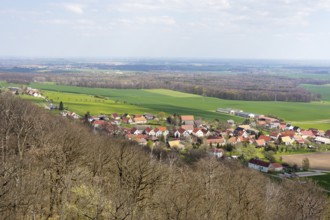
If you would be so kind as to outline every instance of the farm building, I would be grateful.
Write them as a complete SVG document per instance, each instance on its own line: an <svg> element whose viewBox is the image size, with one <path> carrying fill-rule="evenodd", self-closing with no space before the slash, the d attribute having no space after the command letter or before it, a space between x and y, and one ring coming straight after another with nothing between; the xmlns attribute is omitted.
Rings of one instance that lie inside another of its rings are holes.
<svg viewBox="0 0 330 220"><path fill-rule="evenodd" d="M246 112L236 112L235 115L240 117L247 118L255 118L255 114L250 113Z"/></svg>
<svg viewBox="0 0 330 220"><path fill-rule="evenodd" d="M325 144L330 144L330 139L328 138L320 137L316 137L315 140L316 143Z"/></svg>
<svg viewBox="0 0 330 220"><path fill-rule="evenodd" d="M248 167L254 169L258 170L259 171L267 173L269 170L270 163L268 162L262 161L258 159L251 159L248 163Z"/></svg>
<svg viewBox="0 0 330 220"><path fill-rule="evenodd" d="M235 115L236 112L239 112L239 110L232 109L230 108L218 108L216 111L216 112L230 114Z"/></svg>

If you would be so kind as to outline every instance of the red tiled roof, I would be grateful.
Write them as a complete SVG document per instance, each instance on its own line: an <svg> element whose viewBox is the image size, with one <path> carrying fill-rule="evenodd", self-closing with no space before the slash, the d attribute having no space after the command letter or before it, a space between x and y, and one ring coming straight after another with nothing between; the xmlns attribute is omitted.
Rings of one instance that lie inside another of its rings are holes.
<svg viewBox="0 0 330 220"><path fill-rule="evenodd" d="M183 134L186 130L182 128L179 128L177 131L181 134Z"/></svg>
<svg viewBox="0 0 330 220"><path fill-rule="evenodd" d="M254 141L256 142L257 146L264 146L266 143L264 139L262 139Z"/></svg>
<svg viewBox="0 0 330 220"><path fill-rule="evenodd" d="M194 130L194 126L192 125L183 125L180 127L186 130Z"/></svg>
<svg viewBox="0 0 330 220"><path fill-rule="evenodd" d="M147 121L145 117L143 116L139 117L135 117L134 120L136 122Z"/></svg>
<svg viewBox="0 0 330 220"><path fill-rule="evenodd" d="M225 143L225 140L223 138L220 138L216 139L207 139L207 143Z"/></svg>
<svg viewBox="0 0 330 220"><path fill-rule="evenodd" d="M325 135L330 136L330 130L327 130L325 133Z"/></svg>
<svg viewBox="0 0 330 220"><path fill-rule="evenodd" d="M258 124L261 125L266 125L267 124L266 121L258 121Z"/></svg>
<svg viewBox="0 0 330 220"><path fill-rule="evenodd" d="M304 144L306 142L302 139L298 139L295 141L301 144Z"/></svg>
<svg viewBox="0 0 330 220"><path fill-rule="evenodd" d="M137 131L137 128L133 127L130 132L133 134L134 133Z"/></svg>
<svg viewBox="0 0 330 220"><path fill-rule="evenodd" d="M165 127L157 127L158 130L163 132L167 130L167 128Z"/></svg>
<svg viewBox="0 0 330 220"><path fill-rule="evenodd" d="M231 137L228 141L232 143L232 142L236 142L237 140L237 138L235 137Z"/></svg>
<svg viewBox="0 0 330 220"><path fill-rule="evenodd" d="M278 163L271 163L271 166L274 168L279 168L283 167L282 164Z"/></svg>
<svg viewBox="0 0 330 220"><path fill-rule="evenodd" d="M304 130L300 132L302 134L300 135L309 136L314 136L314 133L310 130Z"/></svg>
<svg viewBox="0 0 330 220"><path fill-rule="evenodd" d="M239 138L241 142L249 142L250 139L247 137L241 136L237 137Z"/></svg>
<svg viewBox="0 0 330 220"><path fill-rule="evenodd" d="M146 132L148 133L152 131L152 128L148 127L145 129L145 133Z"/></svg>
<svg viewBox="0 0 330 220"><path fill-rule="evenodd" d="M182 115L181 118L182 121L194 121L194 116L192 115Z"/></svg>
<svg viewBox="0 0 330 220"><path fill-rule="evenodd" d="M270 135L272 137L276 137L280 134L277 132L271 132Z"/></svg>
<svg viewBox="0 0 330 220"><path fill-rule="evenodd" d="M224 150L222 149L216 148L214 148L210 151L216 153L220 153L220 152L224 153Z"/></svg>
<svg viewBox="0 0 330 220"><path fill-rule="evenodd" d="M270 122L275 122L279 120L274 118L263 116L258 117L259 120L264 120Z"/></svg>
<svg viewBox="0 0 330 220"><path fill-rule="evenodd" d="M128 134L127 137L130 139L136 139L147 138L147 136L142 134L136 135L132 134Z"/></svg>
<svg viewBox="0 0 330 220"><path fill-rule="evenodd" d="M268 162L263 161L256 159L252 159L248 162L250 163L264 167L269 167L270 163Z"/></svg>
<svg viewBox="0 0 330 220"><path fill-rule="evenodd" d="M281 133L282 136L287 136L292 137L297 133L294 131L286 131Z"/></svg>
<svg viewBox="0 0 330 220"><path fill-rule="evenodd" d="M202 132L205 134L207 134L208 131L206 129L202 129Z"/></svg>
<svg viewBox="0 0 330 220"><path fill-rule="evenodd" d="M193 131L193 133L196 133L202 129L198 128L195 128Z"/></svg>
<svg viewBox="0 0 330 220"><path fill-rule="evenodd" d="M286 125L285 124L281 124L280 127L281 129L285 129L286 127Z"/></svg>
<svg viewBox="0 0 330 220"><path fill-rule="evenodd" d="M97 120L92 123L95 125L101 125L105 124L105 121L103 120Z"/></svg>
<svg viewBox="0 0 330 220"><path fill-rule="evenodd" d="M266 142L272 141L270 140L272 139L268 136L264 135L260 135L258 139L259 140L263 140Z"/></svg>

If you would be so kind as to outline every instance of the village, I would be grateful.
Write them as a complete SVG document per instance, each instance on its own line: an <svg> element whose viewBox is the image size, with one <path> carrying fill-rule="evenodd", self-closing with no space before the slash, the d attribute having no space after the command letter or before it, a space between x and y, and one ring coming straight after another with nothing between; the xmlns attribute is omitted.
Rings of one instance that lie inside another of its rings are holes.
<svg viewBox="0 0 330 220"><path fill-rule="evenodd" d="M304 149L311 151L315 150L316 146L323 145L330 145L330 130L325 131L313 128L305 130L277 118L273 117L236 110L229 108L218 108L216 111L220 113L233 115L245 118L244 123L236 124L234 120L206 122L192 115L178 115L180 114L166 115L163 111L156 115L149 113L139 114L121 113L113 113L94 116L86 113L83 117L73 112L62 109L50 102L44 107L49 110L60 110L60 114L64 117L80 120L92 127L95 132L105 132L106 134L124 138L150 148L159 147L170 150L173 149L180 151L191 149L203 149L215 157L225 159L244 159L248 167L267 173L270 172L283 172L287 165L274 157L275 152L283 152L291 150ZM27 87L24 92L25 94L36 97L45 99L37 89ZM258 158L257 150L263 149L264 155L263 159ZM13 94L18 94L14 87L9 89Z"/></svg>

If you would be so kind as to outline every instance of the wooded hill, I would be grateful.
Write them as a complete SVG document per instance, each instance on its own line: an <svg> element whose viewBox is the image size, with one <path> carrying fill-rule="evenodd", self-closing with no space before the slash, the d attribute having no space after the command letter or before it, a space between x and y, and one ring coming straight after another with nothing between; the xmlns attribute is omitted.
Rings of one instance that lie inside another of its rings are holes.
<svg viewBox="0 0 330 220"><path fill-rule="evenodd" d="M300 182L292 180L275 181L260 173L246 168L236 161L221 161L206 155L192 164L185 164L174 151L163 151L156 149L151 152L133 143L119 140L105 135L92 133L86 125L49 114L38 107L11 95L1 93L0 98L0 139L1 143L0 160L0 219L169 219L184 219L195 220L208 219L327 219L329 206L327 195L312 182L305 180Z"/></svg>

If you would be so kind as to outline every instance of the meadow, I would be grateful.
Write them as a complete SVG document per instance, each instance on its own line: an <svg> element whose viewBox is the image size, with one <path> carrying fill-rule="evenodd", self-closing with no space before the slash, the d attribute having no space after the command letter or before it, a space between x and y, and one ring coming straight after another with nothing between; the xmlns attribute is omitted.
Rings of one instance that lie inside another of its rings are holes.
<svg viewBox="0 0 330 220"><path fill-rule="evenodd" d="M311 92L316 94L320 94L323 101L330 101L330 84L322 85L317 85L303 84L301 86Z"/></svg>
<svg viewBox="0 0 330 220"><path fill-rule="evenodd" d="M330 194L330 173L328 173L325 175L315 176L307 177L314 180L315 181L326 190L328 191L328 194Z"/></svg>
<svg viewBox="0 0 330 220"><path fill-rule="evenodd" d="M191 114L208 119L224 119L233 118L231 116L214 112L218 108L229 108L240 109L244 111L262 114L270 114L278 116L288 122L291 122L305 128L314 127L322 129L330 128L330 102L316 102L308 103L286 102L273 102L251 101L225 100L214 98L161 89L142 90L132 89L116 89L90 88L37 83L32 83L31 87L49 91L55 91L64 93L83 94L91 96L103 96L109 98L112 104L116 103L125 104L129 112L143 113L140 111L146 111L156 113L162 111L168 113ZM75 106L82 107L83 111L87 111L89 106L82 105L78 102ZM76 104L72 98L72 104ZM111 111L110 106L108 111Z"/></svg>
<svg viewBox="0 0 330 220"><path fill-rule="evenodd" d="M6 82L2 81L0 81L0 88L3 87L4 87L8 84Z"/></svg>
<svg viewBox="0 0 330 220"><path fill-rule="evenodd" d="M92 114L107 114L115 112L124 113L130 113L134 108L134 113L143 113L148 112L149 109L144 108L139 106L134 106L116 101L116 102L112 100L105 98L92 95L67 93L50 91L46 91L42 94L54 103L58 105L61 100L64 104L64 108L68 110L76 112L78 114L83 115L87 112L90 112Z"/></svg>

